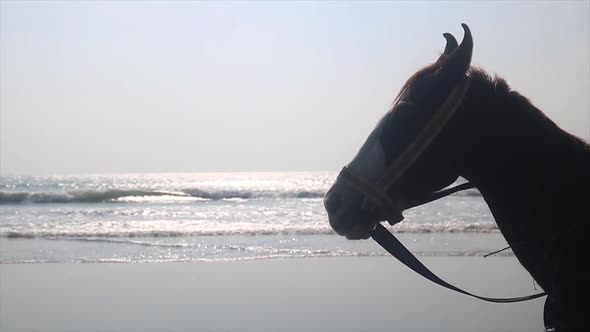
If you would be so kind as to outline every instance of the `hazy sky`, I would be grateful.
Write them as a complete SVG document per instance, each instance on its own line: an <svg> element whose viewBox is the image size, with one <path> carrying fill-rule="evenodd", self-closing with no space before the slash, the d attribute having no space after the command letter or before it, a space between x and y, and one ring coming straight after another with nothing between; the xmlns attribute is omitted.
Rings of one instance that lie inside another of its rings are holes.
<svg viewBox="0 0 590 332"><path fill-rule="evenodd" d="M435 60L446 44L441 33L450 32L462 39L461 22L469 23L475 40L473 63L504 77L512 87L528 97L562 128L585 139L590 139L590 10L589 1L571 2L392 2L224 2L54 2L1 1L0 136L0 174L116 172L296 170L336 170L352 158L406 79L417 69Z"/></svg>

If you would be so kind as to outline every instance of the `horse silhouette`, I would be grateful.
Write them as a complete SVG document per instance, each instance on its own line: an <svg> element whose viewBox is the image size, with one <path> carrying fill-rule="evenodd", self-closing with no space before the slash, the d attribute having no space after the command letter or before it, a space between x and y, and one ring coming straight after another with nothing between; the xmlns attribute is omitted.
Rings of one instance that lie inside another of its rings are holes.
<svg viewBox="0 0 590 332"><path fill-rule="evenodd" d="M368 238L378 222L391 218L390 202L400 205L396 222L402 219L403 202L416 201L450 185L460 177L467 179L480 191L500 230L519 261L548 295L545 304L544 317L546 329L554 331L583 331L583 316L590 312L588 263L590 226L589 196L590 182L590 145L561 129L526 98L510 88L503 78L489 76L484 70L470 66L474 41L467 25L463 25L465 33L460 46L452 35L445 33L447 44L438 60L413 74L402 88L390 111L385 114L353 160L346 167L347 172L362 180L363 186L355 185L340 176L327 193L324 202L332 228L338 233L352 239ZM430 131L433 123L436 131L400 172L388 175L395 178L368 205L367 192L383 183L384 176L390 167L408 157L406 153L424 131ZM453 112L448 119L438 121L438 112L458 89L463 89L458 98L453 96Z"/></svg>

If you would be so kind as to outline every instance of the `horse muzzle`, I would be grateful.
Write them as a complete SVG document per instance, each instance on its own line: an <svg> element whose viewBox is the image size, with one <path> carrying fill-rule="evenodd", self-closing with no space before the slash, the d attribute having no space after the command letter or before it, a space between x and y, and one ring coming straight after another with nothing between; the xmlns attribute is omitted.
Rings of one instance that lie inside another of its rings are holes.
<svg viewBox="0 0 590 332"><path fill-rule="evenodd" d="M371 233L380 219L379 214L366 206L364 195L348 188L343 188L347 184L336 182L332 188L327 192L324 198L324 205L327 212L330 225L338 234L344 236L348 239L366 239L370 237Z"/></svg>

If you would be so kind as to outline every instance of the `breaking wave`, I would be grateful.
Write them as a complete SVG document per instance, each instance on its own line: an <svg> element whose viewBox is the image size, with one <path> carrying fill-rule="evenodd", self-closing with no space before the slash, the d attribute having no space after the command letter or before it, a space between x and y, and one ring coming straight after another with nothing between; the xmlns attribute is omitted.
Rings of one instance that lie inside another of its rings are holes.
<svg viewBox="0 0 590 332"><path fill-rule="evenodd" d="M235 199L247 199L270 198L323 198L325 193L324 191L304 191L306 190L298 191L266 191L262 190L260 191L238 190L213 190L209 191L198 189L183 189L182 192L192 197L203 199L212 200Z"/></svg>
<svg viewBox="0 0 590 332"><path fill-rule="evenodd" d="M111 190L85 190L65 192L0 192L0 203L8 204L13 203L99 203L111 201L126 197L135 197L174 196L185 196L185 194L174 193L170 192L151 191L141 190L127 190L113 189Z"/></svg>
<svg viewBox="0 0 590 332"><path fill-rule="evenodd" d="M323 191L293 191L289 192L267 191L229 190L213 190L209 191L197 189L186 189L179 192L174 192L143 190L133 190L112 189L108 190L85 190L62 192L0 192L0 204L39 203L95 203L118 202L133 202L132 198L145 198L142 202L150 199L155 200L165 198L172 200L185 200L189 199L200 200L250 199L267 198L321 198L325 195Z"/></svg>
<svg viewBox="0 0 590 332"><path fill-rule="evenodd" d="M175 201L210 201L238 199L242 200L265 199L320 199L324 197L325 191L316 191L296 190L292 191L252 190L205 190L194 188L189 188L178 191L159 191L136 189L83 190L71 191L29 192L0 192L0 204L15 204L68 203L97 203L120 202L142 202L162 200ZM461 192L455 193L456 196L481 196L479 191L472 189Z"/></svg>

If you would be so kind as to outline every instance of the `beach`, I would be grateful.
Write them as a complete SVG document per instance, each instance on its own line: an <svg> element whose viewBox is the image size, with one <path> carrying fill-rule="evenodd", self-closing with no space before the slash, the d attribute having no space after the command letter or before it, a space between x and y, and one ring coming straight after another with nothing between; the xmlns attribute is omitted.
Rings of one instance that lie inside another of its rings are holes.
<svg viewBox="0 0 590 332"><path fill-rule="evenodd" d="M543 331L542 311L544 298L517 304L496 304L483 302L442 288L422 278L390 257L327 257L321 258L293 258L187 263L68 263L0 264L0 331L422 331ZM469 291L485 296L508 297L536 293L532 279L513 257L454 257L420 257L427 266L444 279Z"/></svg>
<svg viewBox="0 0 590 332"><path fill-rule="evenodd" d="M334 233L327 220L322 197L337 175L332 172L272 172L268 173L199 173L76 175L37 177L0 177L0 331L326 331L507 331L516 332L543 331L542 315L543 299L517 304L486 303L442 288L424 279L399 263L373 241L350 241ZM512 297L536 293L532 279L509 250L487 259L481 256L507 246L479 192L470 190L404 212L405 220L390 228L407 248L444 279L476 294L495 297Z"/></svg>

